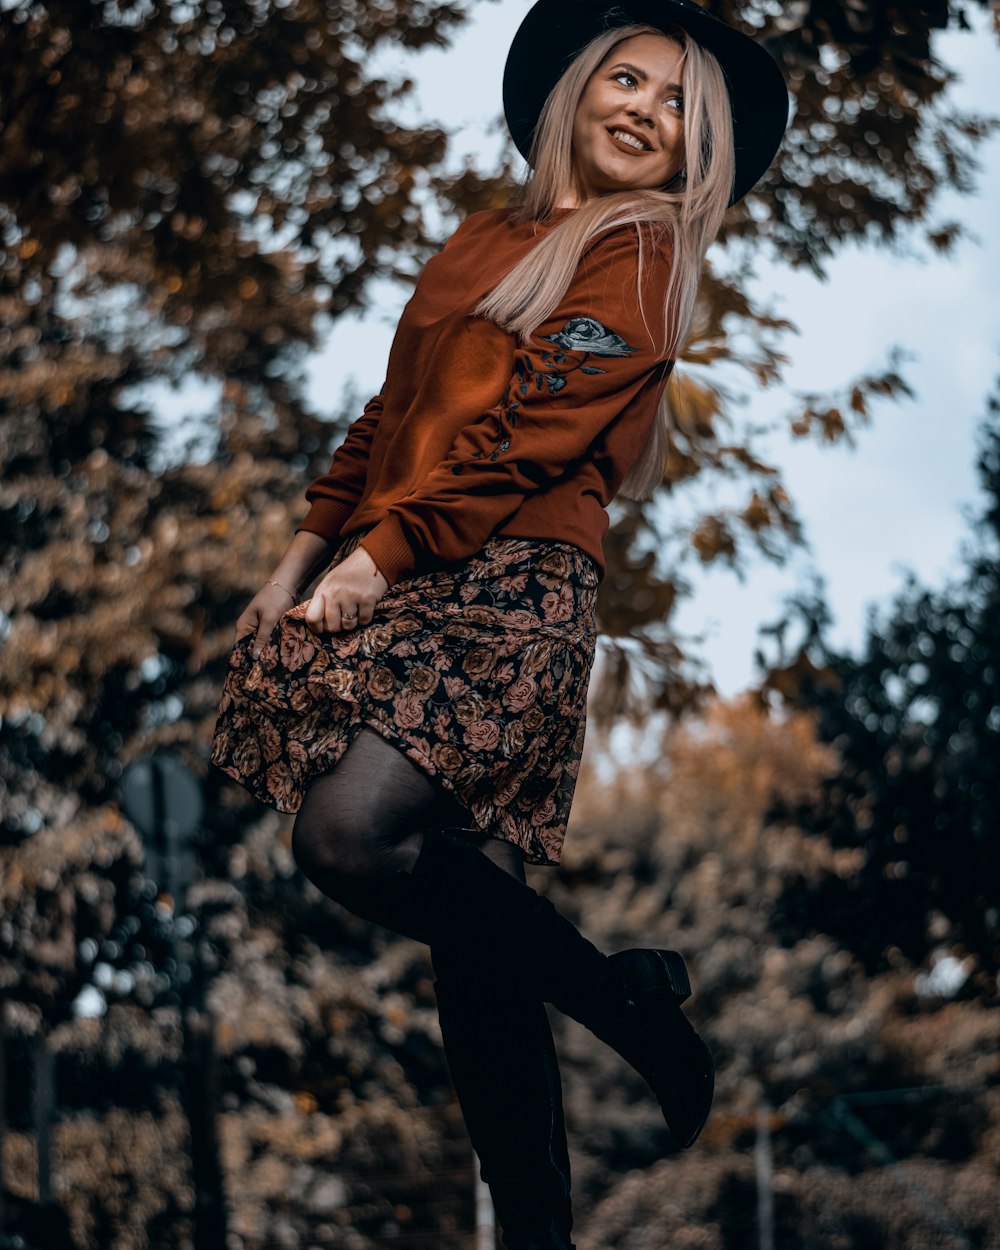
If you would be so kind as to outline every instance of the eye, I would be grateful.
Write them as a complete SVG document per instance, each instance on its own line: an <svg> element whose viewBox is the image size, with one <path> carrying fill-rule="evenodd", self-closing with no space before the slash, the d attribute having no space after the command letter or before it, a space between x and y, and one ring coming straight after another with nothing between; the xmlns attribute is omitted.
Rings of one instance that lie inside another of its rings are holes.
<svg viewBox="0 0 1000 1250"><path fill-rule="evenodd" d="M637 80L632 74L625 70L621 70L615 72L612 76L613 81L627 80L628 85L632 86L637 85Z"/></svg>

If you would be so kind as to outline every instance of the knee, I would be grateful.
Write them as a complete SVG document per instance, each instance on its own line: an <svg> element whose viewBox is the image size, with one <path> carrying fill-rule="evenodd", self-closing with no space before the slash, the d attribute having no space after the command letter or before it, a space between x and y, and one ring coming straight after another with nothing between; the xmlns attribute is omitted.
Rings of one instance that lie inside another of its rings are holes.
<svg viewBox="0 0 1000 1250"><path fill-rule="evenodd" d="M338 879L346 881L377 875L381 862L378 840L369 828L364 828L343 814L335 815L328 811L320 815L310 809L307 796L293 826L291 851L296 864L307 878L328 891L330 885Z"/></svg>

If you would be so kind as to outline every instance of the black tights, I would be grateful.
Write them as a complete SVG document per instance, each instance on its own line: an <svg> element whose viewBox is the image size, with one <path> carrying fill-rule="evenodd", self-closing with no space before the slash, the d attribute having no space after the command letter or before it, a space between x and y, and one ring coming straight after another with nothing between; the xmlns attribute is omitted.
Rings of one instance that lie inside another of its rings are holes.
<svg viewBox="0 0 1000 1250"><path fill-rule="evenodd" d="M537 1187L540 1204L565 1208L564 1225L568 1229L570 1174L558 1063L546 1008L539 996L523 989L515 968L505 965L502 956L477 949L464 930L443 936L427 927L425 906L411 889L392 890L392 874L412 870L427 827L472 829L469 813L454 799L440 790L421 769L375 731L363 727L333 770L310 783L293 829L292 850L300 869L320 890L356 914L429 944L446 1059L484 1179L493 1186L495 1202L501 1185L524 1185L526 1206L531 1205L530 1189ZM480 835L479 850L522 883L526 880L520 848L507 841Z"/></svg>
<svg viewBox="0 0 1000 1250"><path fill-rule="evenodd" d="M424 826L472 829L470 814L450 795L439 788L397 748L372 729L362 728L332 771L315 778L308 787L293 830L292 851L301 869L325 893L342 901L340 894L352 892L352 884L386 877L397 871L411 871L419 853ZM520 849L510 842L478 835L483 839L480 849L509 873L525 881ZM391 916L383 923L392 929Z"/></svg>

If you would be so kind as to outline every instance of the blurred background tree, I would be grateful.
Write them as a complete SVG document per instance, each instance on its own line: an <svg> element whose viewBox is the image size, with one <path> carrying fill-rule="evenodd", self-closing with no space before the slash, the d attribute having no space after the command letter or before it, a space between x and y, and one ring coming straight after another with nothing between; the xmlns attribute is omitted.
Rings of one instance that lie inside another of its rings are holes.
<svg viewBox="0 0 1000 1250"><path fill-rule="evenodd" d="M122 767L155 747L170 747L202 775L234 621L302 517L304 484L324 468L353 410L336 398L320 413L304 400L304 362L334 319L362 308L376 278L410 280L463 212L507 202L511 171L450 167L441 127L402 122L412 85L373 70L380 49L444 44L468 11L458 4L277 0L152 3L9 0L0 11L0 787L0 965L16 1075L31 1045L44 1036L59 1056L61 1192L78 1245L178 1245L191 1206L174 1085L179 1038L170 1005L169 904L143 874L143 847L117 805ZM712 680L671 631L686 555L739 568L752 547L779 561L802 536L790 494L756 446L765 431L735 424L740 391L781 380L787 324L744 294L753 248L821 273L843 242L864 237L891 248L917 230L946 251L962 228L934 216L940 191L972 188L976 148L993 123L948 107L952 71L933 57L935 32L964 23L965 5L887 6L852 2L716 6L716 12L761 31L786 71L796 110L782 154L762 186L731 214L676 386L678 423L664 470L664 493L713 475L746 484L747 501L667 532L654 503L616 505L599 611L608 657L593 694L595 716L707 709ZM443 1126L452 1109L422 947L392 939L326 903L293 871L286 824L210 774L193 916L215 950L219 1042L227 1062L223 1140L237 1228L253 1241L336 1228L351 1195L321 1188L333 1170L443 1168ZM902 818L869 777L873 765L900 758L953 824L983 812L980 748L993 740L984 701L964 728L959 693L942 712L950 736L921 744L897 698L874 729L862 707L889 661L873 657L841 711L822 706L822 725L846 724L845 785L824 795L834 814L829 863L862 841L871 864L862 881L823 871L781 885L781 942L822 932L879 972L895 907L865 940L844 930L843 910L918 896L937 929L908 918L893 943L918 961L934 939L963 941L986 963L988 926L964 915L981 842L968 835L960 880L927 865L955 829L932 824L911 787ZM636 810L627 845L590 869L568 867L552 879L591 914L612 870L651 888L645 906L671 903L675 873L707 857L648 858L640 834L660 818ZM830 442L851 437L878 399L908 393L896 357L879 373L846 382L841 394L804 396L787 418L794 435ZM439 1248L454 1234L449 1215L389 1189L354 1220L373 1245L410 1226ZM220 396L209 432L181 451L156 410L156 390L196 378ZM35 1183L24 1136L10 1135L5 1155L7 1181L27 1200ZM911 634L958 620L930 602ZM614 1166L649 1159L628 1137ZM31 1126L16 1078L11 1121ZM927 852L896 855L896 827ZM440 1108L441 1118L415 1129L416 1108ZM771 912L738 949L766 941ZM822 830L826 807L802 822ZM958 679L934 666L925 681Z"/></svg>
<svg viewBox="0 0 1000 1250"><path fill-rule="evenodd" d="M1000 1170L994 1150L1000 1123L1000 1014L984 992L981 961L964 968L968 979L935 977L933 959L908 958L896 945L876 969L866 966L864 947L884 936L889 926L875 910L855 910L850 933L832 932L823 889L854 878L860 854L808 817L846 767L836 745L818 735L814 711L785 704L779 712L749 693L710 705L703 716L664 725L647 763L626 764L601 784L587 771L577 822L548 895L606 951L647 942L689 953L698 981L690 1012L709 1040L718 1063L718 1098L699 1146L681 1156L666 1154L662 1119L639 1078L578 1024L552 1012L564 1077L582 1250L670 1247L759 1250L761 1246L912 1250L933 1245L991 1247L1000 1233L992 1197ZM861 1145L833 1111L853 1107L868 1139ZM761 1229L758 1202L773 1203L772 1240ZM896 1171L874 1147L904 1162ZM760 1171L762 1137L771 1165Z"/></svg>
<svg viewBox="0 0 1000 1250"><path fill-rule="evenodd" d="M992 395L983 424L977 465L985 498L981 512L969 516L971 530L961 577L938 591L920 586L912 571L890 608L870 611L862 654L855 656L835 650L824 635L832 616L820 593L794 597L786 616L769 630L780 646L769 666L760 652L762 696L814 714L820 738L836 747L842 766L823 788L822 799L796 816L851 856L851 871L825 875L811 887L784 900L785 921L795 933L807 925L836 936L874 972L901 956L920 964L936 953L961 965L968 991L996 1002L1000 969L1000 853L997 846L1000 751L1000 400ZM785 644L789 630L802 636L795 647Z"/></svg>

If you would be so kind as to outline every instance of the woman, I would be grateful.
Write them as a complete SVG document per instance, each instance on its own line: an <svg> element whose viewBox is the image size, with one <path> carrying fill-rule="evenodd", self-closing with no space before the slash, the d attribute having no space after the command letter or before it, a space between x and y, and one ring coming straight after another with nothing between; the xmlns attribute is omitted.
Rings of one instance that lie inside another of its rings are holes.
<svg viewBox="0 0 1000 1250"><path fill-rule="evenodd" d="M280 811L297 812L292 847L300 868L324 893L361 915L430 944L447 1063L509 1248L571 1249L570 1177L558 1068L544 1002L558 1006L619 1052L650 1084L677 1147L693 1145L708 1116L715 1078L711 1055L680 1009L691 988L679 953L639 948L605 956L525 882L523 863L558 864L583 744L607 506L616 493L646 498L662 479L666 440L665 382L691 319L701 263L725 212L767 170L787 122L783 77L766 50L685 0L633 0L625 11L598 3L538 0L515 35L504 77L505 112L515 141L535 170L520 208L471 215L426 268L398 325L385 382L306 495L312 507L271 577L239 618L212 761ZM310 599L301 592L326 568Z"/></svg>

